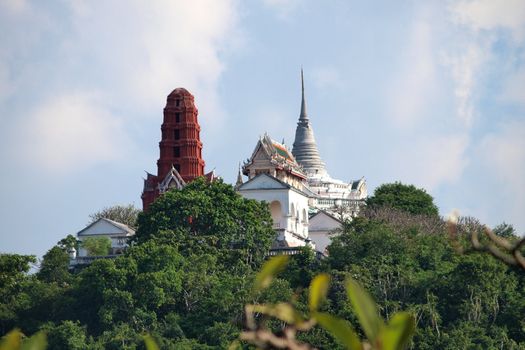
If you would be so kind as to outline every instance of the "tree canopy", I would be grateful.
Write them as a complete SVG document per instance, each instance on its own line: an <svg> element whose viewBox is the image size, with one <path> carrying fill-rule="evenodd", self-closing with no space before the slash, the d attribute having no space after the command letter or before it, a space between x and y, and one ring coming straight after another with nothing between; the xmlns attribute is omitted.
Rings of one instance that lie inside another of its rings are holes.
<svg viewBox="0 0 525 350"><path fill-rule="evenodd" d="M384 184L376 188L373 195L367 199L367 205L372 208L382 207L385 206L404 211L417 215L423 215L436 216L440 214L437 207L433 201L433 197L427 193L424 189L417 188L413 185L407 185L400 182Z"/></svg>
<svg viewBox="0 0 525 350"><path fill-rule="evenodd" d="M106 218L118 222L125 224L131 227L136 227L137 223L137 219L138 215L141 211L136 208L131 204L126 205L117 205L106 207L101 210L89 215L90 222L89 220L88 225L96 221L101 218Z"/></svg>
<svg viewBox="0 0 525 350"><path fill-rule="evenodd" d="M278 304L289 301L298 312L306 316L311 308L309 290L314 276L324 272L332 277L325 301L317 305L319 312L331 314L352 324L361 339L366 338L367 329L359 327L358 316L348 299L346 282L350 276L371 294L377 303L379 316L387 322L401 310L410 312L415 317L416 329L411 348L423 349L524 349L525 333L523 329L525 274L515 266L509 266L487 254L474 252L468 255L458 255L447 238L446 225L439 217L403 212L385 206L362 212L362 216L346 223L328 248L329 256L320 260L307 247L291 258L287 268L263 291L253 292L255 275L267 253L274 236L267 204L243 199L230 186L220 181L211 183L199 179L182 189L168 192L151 205L149 211L140 215L136 240L123 254L113 259L99 259L83 269L67 270L65 251L76 242L74 238L64 239L46 253L40 271L34 275L28 272L36 257L11 254L0 254L0 331L4 334L16 327L28 336L44 329L51 348L128 349L144 349L142 333L148 332L162 349L223 349L240 336L245 319L244 306L248 304ZM322 349L344 349L330 333L318 325L298 334L297 339ZM257 316L257 320L278 335L283 329L283 322ZM476 223L471 220L459 220L458 240L466 238L461 235ZM498 235L512 239L514 232L509 225L501 225L494 230Z"/></svg>
<svg viewBox="0 0 525 350"><path fill-rule="evenodd" d="M87 252L89 256L103 256L108 254L111 248L111 239L107 237L103 236L104 237L87 237L83 240L81 245Z"/></svg>
<svg viewBox="0 0 525 350"><path fill-rule="evenodd" d="M166 193L155 201L147 211L139 215L138 224L135 240L140 243L152 239L167 241L177 246L184 255L202 251L219 256L219 262L235 269L241 262L255 268L261 263L275 236L272 226L272 221L267 204L241 197L232 186L224 183L220 180L209 182L202 177L193 181L181 190L173 190Z"/></svg>

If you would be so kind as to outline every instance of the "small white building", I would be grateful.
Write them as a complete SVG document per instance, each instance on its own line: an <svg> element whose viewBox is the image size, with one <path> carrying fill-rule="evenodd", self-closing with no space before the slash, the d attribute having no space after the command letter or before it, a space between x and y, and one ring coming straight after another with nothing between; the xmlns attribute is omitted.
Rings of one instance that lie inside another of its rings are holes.
<svg viewBox="0 0 525 350"><path fill-rule="evenodd" d="M331 213L320 209L317 213L310 217L309 224L309 236L313 243L314 242L317 250L327 256L327 247L331 242L331 237L335 234L337 234L337 230L341 229L342 221L335 216Z"/></svg>
<svg viewBox="0 0 525 350"><path fill-rule="evenodd" d="M88 253L82 246L82 242L89 237L108 237L111 241L111 247L109 255L117 255L122 253L126 249L128 245L127 243L129 238L136 233L133 229L126 225L106 218L100 218L77 233L77 238L80 242L80 246L77 258L87 257Z"/></svg>

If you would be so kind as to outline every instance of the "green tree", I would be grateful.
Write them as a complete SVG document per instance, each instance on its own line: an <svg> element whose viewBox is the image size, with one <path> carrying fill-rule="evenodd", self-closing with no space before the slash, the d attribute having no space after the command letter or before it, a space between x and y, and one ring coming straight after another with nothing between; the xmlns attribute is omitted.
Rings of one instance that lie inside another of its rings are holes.
<svg viewBox="0 0 525 350"><path fill-rule="evenodd" d="M49 324L41 328L46 331L47 335L49 349L58 350L81 350L87 348L87 340L85 327L81 326L79 322L75 322L68 320L66 320L57 325Z"/></svg>
<svg viewBox="0 0 525 350"><path fill-rule="evenodd" d="M378 220L369 217L361 218L348 223L328 248L330 255L324 262L334 278L334 289L330 294L332 303L329 308L339 316L354 322L352 309L345 302L340 281L350 275L357 279L377 300L382 315L386 318L399 310L409 310L415 315L417 326L413 348L422 349L471 349L498 348L521 349L525 340L522 317L525 310L525 303L522 292L525 285L525 276L517 267L509 266L487 254L456 255L447 236L445 225L436 224L434 218L426 224L414 226L412 220L399 220L395 217L379 216ZM413 217L425 218L418 215Z"/></svg>
<svg viewBox="0 0 525 350"><path fill-rule="evenodd" d="M502 223L493 228L493 232L497 235L504 238L514 240L518 239L519 237L514 227L513 226L506 223Z"/></svg>
<svg viewBox="0 0 525 350"><path fill-rule="evenodd" d="M133 204L129 204L127 205L117 205L106 207L101 210L90 215L89 216L90 221L87 223L90 224L96 221L101 218L105 218L121 223L125 224L131 227L136 227L138 214L141 212L139 209L135 208Z"/></svg>
<svg viewBox="0 0 525 350"><path fill-rule="evenodd" d="M63 249L58 246L55 246L48 251L43 257L40 267L40 269L37 275L40 280L47 282L66 283L70 281L71 275L68 270L69 266L69 256L67 252Z"/></svg>
<svg viewBox="0 0 525 350"><path fill-rule="evenodd" d="M66 252L67 252L73 248L77 249L78 251L78 245L79 241L76 238L76 237L70 234L66 237L60 240L57 244L57 246L64 250Z"/></svg>
<svg viewBox="0 0 525 350"><path fill-rule="evenodd" d="M101 256L108 255L111 248L111 239L108 237L86 237L82 242L82 248L86 249L89 256Z"/></svg>
<svg viewBox="0 0 525 350"><path fill-rule="evenodd" d="M433 197L428 194L424 189L419 189L412 185L406 185L398 182L381 185L374 190L374 195L368 198L367 205L372 208L384 206L387 206L414 214L436 216L440 214L437 207L433 201Z"/></svg>
<svg viewBox="0 0 525 350"><path fill-rule="evenodd" d="M20 297L23 291L29 277L27 276L32 264L36 264L36 257L31 255L7 254L0 254L0 331L4 334L17 325L18 313L20 305L24 301Z"/></svg>
<svg viewBox="0 0 525 350"><path fill-rule="evenodd" d="M95 261L80 272L76 281L72 294L74 302L70 306L71 313L83 324L88 326L88 331L92 334L97 334L104 330L98 311L104 306L104 291L109 290L122 289L125 285L127 275L127 271L119 268L115 265L115 260L109 259L101 259Z"/></svg>
<svg viewBox="0 0 525 350"><path fill-rule="evenodd" d="M0 292L4 291L8 288L14 287L21 282L30 269L32 264L36 264L36 257L33 255L5 254L0 254Z"/></svg>
<svg viewBox="0 0 525 350"><path fill-rule="evenodd" d="M138 229L135 236L135 242L144 242L152 238L176 245L181 253L186 256L193 254L210 254L218 257L218 263L228 266L230 270L241 269L245 266L258 267L263 260L275 236L274 232L271 226L272 222L267 204L243 198L236 192L232 186L224 183L220 180L209 182L202 177L193 181L181 190L171 190L160 197L149 207L148 211L139 215L138 224Z"/></svg>

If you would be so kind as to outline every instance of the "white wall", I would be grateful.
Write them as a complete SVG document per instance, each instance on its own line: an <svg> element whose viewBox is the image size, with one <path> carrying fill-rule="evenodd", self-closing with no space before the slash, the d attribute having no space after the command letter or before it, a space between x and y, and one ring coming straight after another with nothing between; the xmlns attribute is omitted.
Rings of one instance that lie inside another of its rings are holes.
<svg viewBox="0 0 525 350"><path fill-rule="evenodd" d="M328 215L323 212L319 212L319 213L312 217L310 221L309 232L310 239L314 242L316 246L316 250L324 253L326 248L331 242L331 238L330 233L335 230L341 227L341 223L335 219Z"/></svg>
<svg viewBox="0 0 525 350"><path fill-rule="evenodd" d="M301 246L305 244L305 240L308 236L308 197L296 191L289 188L278 181L268 176L261 175L250 182L242 186L239 192L244 198L253 199L260 201L264 201L269 204L274 222L273 226L278 234L277 240L286 240L289 246ZM278 206L271 204L276 201L280 202L281 211L279 216L276 212ZM294 237L293 233L301 237ZM292 205L293 203L294 212L292 212Z"/></svg>

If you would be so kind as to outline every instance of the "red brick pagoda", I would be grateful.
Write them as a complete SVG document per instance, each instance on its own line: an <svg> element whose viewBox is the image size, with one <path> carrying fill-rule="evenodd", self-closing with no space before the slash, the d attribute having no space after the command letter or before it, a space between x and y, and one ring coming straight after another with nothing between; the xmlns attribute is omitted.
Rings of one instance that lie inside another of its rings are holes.
<svg viewBox="0 0 525 350"><path fill-rule="evenodd" d="M157 162L157 175L147 173L147 177L144 181L144 187L142 195L143 210L147 210L150 204L163 193L173 186L180 189L187 183L200 176L204 176L204 169L205 163L202 157L202 149L203 145L200 139L200 126L197 119L198 111L194 102L194 96L184 88L177 88L168 95L164 115L163 123L161 127L162 135L159 145L160 151L160 156ZM207 174L206 177L212 178L214 174Z"/></svg>

